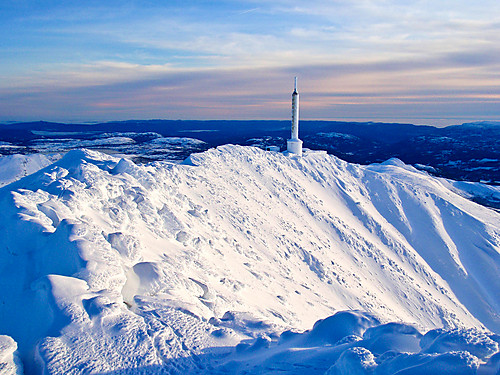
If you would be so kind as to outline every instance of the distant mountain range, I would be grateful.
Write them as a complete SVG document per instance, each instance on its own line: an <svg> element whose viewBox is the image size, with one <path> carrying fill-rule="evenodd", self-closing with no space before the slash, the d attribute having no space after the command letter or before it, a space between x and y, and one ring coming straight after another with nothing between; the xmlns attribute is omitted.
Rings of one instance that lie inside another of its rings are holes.
<svg viewBox="0 0 500 375"><path fill-rule="evenodd" d="M48 152L64 152L70 149L85 147L104 151L131 155L135 161L170 160L182 160L194 152L202 151L223 144L254 145L260 147L277 145L284 149L289 135L289 121L215 121L147 120L133 120L90 124L69 124L46 122L36 122L0 124L0 154ZM480 181L500 185L500 122L478 122L440 128L407 124L342 122L330 121L301 121L300 136L304 141L304 147L324 150L349 162L364 164L379 162L395 157L435 175L459 180ZM174 137L178 140L161 143L157 139Z"/></svg>

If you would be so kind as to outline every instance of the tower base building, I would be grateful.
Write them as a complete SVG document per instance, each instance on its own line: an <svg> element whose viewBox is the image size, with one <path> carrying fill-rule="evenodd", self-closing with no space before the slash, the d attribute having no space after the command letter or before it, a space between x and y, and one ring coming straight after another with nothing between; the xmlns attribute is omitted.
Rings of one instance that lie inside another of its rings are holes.
<svg viewBox="0 0 500 375"><path fill-rule="evenodd" d="M303 141L299 139L291 139L287 140L287 150L290 154L291 153L299 155L302 155L302 147Z"/></svg>

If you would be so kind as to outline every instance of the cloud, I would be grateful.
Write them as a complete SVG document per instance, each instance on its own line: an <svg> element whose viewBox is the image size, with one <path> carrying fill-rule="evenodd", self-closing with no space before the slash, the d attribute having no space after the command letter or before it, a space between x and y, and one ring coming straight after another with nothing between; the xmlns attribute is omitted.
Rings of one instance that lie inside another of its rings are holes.
<svg viewBox="0 0 500 375"><path fill-rule="evenodd" d="M432 58L366 61L285 66L278 67L181 69L165 65L144 66L133 64L106 62L80 68L47 76L35 85L0 91L0 110L4 120L18 119L85 120L105 120L135 118L208 119L286 119L289 115L289 100L293 76L298 75L302 100L302 118L328 118L399 119L430 116L445 118L481 119L486 114L491 117L500 118L498 87L500 87L499 64L493 57L497 51L479 52L472 50L468 54L442 53ZM31 117L19 118L22 107Z"/></svg>
<svg viewBox="0 0 500 375"><path fill-rule="evenodd" d="M301 91L304 95L303 114L312 118L370 115L390 117L413 113L412 104L421 112L438 113L435 103L443 103L442 117L460 114L467 108L468 113L499 115L490 103L498 104L499 64L500 2L489 0L474 3L455 0L432 1L428 0L341 0L281 1L255 1L219 2L210 6L202 2L185 3L148 1L137 5L133 2L70 2L63 6L55 2L31 12L18 8L10 1L9 16L0 16L0 31L6 37L0 51L0 112L5 120L30 116L55 119L76 118L108 119L136 117L201 118L287 118L289 113L288 93L292 76L299 75ZM468 103L463 108L457 103Z"/></svg>
<svg viewBox="0 0 500 375"><path fill-rule="evenodd" d="M491 16L500 6L490 0L474 5L460 1L435 2L424 0L417 1L373 0L330 1L312 0L305 6L301 1L244 1L209 7L198 1L185 6L174 3L147 2L140 6L125 2L118 6L116 1L104 6L95 2L81 6L74 2L69 6L61 8L53 6L47 10L24 16L22 26L28 25L33 31L45 36L47 52L54 48L54 59L65 62L73 62L71 55L89 62L112 59L141 64L172 64L182 67L207 67L276 66L345 61L362 57L369 58L399 57L405 55L426 55L445 50L459 50L471 45L494 43L500 30L499 21ZM73 44L80 51L78 55L64 54L64 50L50 44L53 37L68 48ZM247 14L253 17L238 17Z"/></svg>

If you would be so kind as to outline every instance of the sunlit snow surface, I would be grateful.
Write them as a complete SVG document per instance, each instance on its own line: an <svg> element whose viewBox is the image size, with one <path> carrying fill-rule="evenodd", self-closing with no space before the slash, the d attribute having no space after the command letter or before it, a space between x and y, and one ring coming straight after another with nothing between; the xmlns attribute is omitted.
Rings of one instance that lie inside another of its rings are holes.
<svg viewBox="0 0 500 375"><path fill-rule="evenodd" d="M28 373L72 373L293 373L298 374L419 373L497 373L500 360L498 350L499 315L500 215L457 194L460 186L435 178L393 159L380 165L362 166L349 164L331 155L312 153L298 159L249 147L226 146L193 155L181 165L161 162L140 166L93 151L72 151L56 163L0 189L0 333L12 337L0 336L0 369L15 374L18 352Z"/></svg>
<svg viewBox="0 0 500 375"><path fill-rule="evenodd" d="M13 154L15 155L0 156L0 187L4 186L12 182L16 181L41 169L49 165L54 161L61 157L57 154L47 155L39 154L27 155Z"/></svg>

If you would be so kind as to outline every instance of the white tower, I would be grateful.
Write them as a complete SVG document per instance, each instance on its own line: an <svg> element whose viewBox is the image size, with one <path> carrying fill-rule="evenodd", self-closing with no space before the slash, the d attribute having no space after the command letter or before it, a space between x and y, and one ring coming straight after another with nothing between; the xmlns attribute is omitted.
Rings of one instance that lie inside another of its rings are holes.
<svg viewBox="0 0 500 375"><path fill-rule="evenodd" d="M302 141L298 137L299 113L299 95L297 91L297 77L295 77L295 81L294 90L292 94L292 112L291 135L291 139L287 140L287 152L295 154L302 155Z"/></svg>

